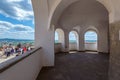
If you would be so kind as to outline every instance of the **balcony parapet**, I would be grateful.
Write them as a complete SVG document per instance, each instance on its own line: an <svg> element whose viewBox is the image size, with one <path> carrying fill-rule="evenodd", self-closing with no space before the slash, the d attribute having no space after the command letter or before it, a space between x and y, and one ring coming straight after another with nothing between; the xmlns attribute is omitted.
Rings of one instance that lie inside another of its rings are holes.
<svg viewBox="0 0 120 80"><path fill-rule="evenodd" d="M0 64L0 73L1 73L8 69L14 65L28 57L33 54L40 49L42 48L40 47L38 48L36 48L30 51L25 53L26 54L23 54L11 59Z"/></svg>

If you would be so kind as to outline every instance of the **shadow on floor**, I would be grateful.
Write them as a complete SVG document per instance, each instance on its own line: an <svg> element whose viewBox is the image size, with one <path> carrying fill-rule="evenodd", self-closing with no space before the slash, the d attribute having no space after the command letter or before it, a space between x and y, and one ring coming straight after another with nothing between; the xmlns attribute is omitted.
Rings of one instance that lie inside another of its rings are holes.
<svg viewBox="0 0 120 80"><path fill-rule="evenodd" d="M109 55L107 54L93 54L81 52L79 52L74 54L70 54L62 53L56 54L55 59L55 66L50 68L42 68L41 72L39 74L38 78L35 80L108 80L108 71L109 59Z"/></svg>

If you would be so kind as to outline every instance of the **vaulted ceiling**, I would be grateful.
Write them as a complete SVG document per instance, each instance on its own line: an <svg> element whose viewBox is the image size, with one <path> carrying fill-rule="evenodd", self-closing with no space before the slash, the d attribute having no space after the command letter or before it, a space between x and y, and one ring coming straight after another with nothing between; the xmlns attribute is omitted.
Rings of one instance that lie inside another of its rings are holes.
<svg viewBox="0 0 120 80"><path fill-rule="evenodd" d="M55 24L58 20L60 16L65 9L72 4L77 1L83 1L81 0L48 0L48 2L50 14L49 17L50 15L50 20L49 18L50 23ZM119 21L120 19L120 15L119 17L120 13L120 8L119 10L120 6L119 3L120 5L120 0L90 0L93 1L97 1L103 5L109 13L109 23L116 22L114 21Z"/></svg>

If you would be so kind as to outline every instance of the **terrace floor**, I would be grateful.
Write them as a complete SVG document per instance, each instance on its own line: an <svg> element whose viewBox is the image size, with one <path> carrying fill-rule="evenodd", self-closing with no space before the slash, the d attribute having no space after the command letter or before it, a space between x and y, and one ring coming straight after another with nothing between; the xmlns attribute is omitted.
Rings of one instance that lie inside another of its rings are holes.
<svg viewBox="0 0 120 80"><path fill-rule="evenodd" d="M1 50L0 52L0 63L2 63L6 61L16 57L16 54L11 55L8 57L7 57L4 55L3 54Z"/></svg>
<svg viewBox="0 0 120 80"><path fill-rule="evenodd" d="M55 66L53 67L46 67L42 68L41 72L39 74L38 78L35 80L108 80L108 75L109 55L107 54L97 53L99 54L93 53L86 53L82 52L79 52L75 53L71 53L73 54L66 53L62 53L56 54L55 59Z"/></svg>

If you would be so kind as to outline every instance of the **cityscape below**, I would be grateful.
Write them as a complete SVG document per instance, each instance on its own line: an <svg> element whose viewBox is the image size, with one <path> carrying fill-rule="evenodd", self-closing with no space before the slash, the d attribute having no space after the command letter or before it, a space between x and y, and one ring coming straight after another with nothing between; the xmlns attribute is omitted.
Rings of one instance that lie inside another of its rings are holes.
<svg viewBox="0 0 120 80"><path fill-rule="evenodd" d="M24 44L29 44L34 45L34 40L24 39L15 39L3 38L5 39L0 39L0 47L4 46L2 45L4 44L9 45L7 44L11 44L15 46L19 43Z"/></svg>
<svg viewBox="0 0 120 80"><path fill-rule="evenodd" d="M10 59L15 58L15 57L23 54L33 49L34 49L34 40L24 39L15 39L3 38L5 39L0 39L0 63L4 62Z"/></svg>

